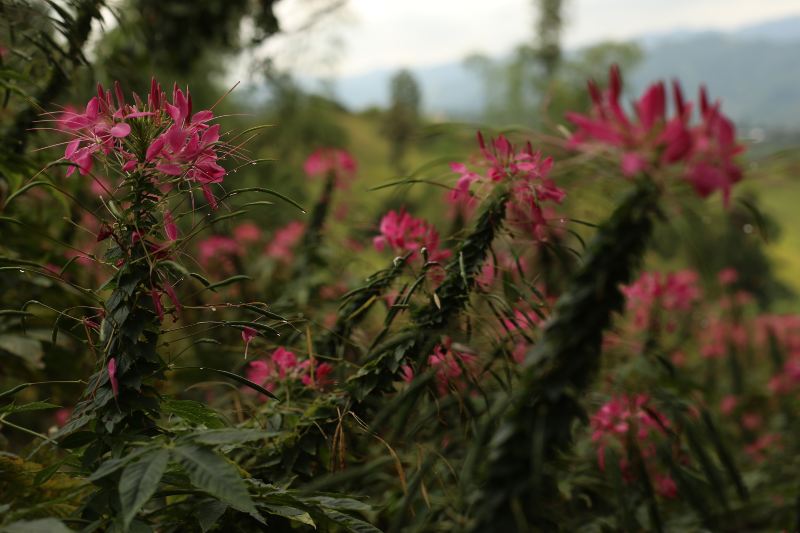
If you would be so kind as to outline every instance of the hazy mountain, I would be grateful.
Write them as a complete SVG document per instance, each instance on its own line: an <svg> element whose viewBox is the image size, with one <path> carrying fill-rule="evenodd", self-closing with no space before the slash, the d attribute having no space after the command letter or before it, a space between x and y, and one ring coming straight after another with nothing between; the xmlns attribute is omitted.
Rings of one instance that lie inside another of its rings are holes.
<svg viewBox="0 0 800 533"><path fill-rule="evenodd" d="M754 24L728 33L679 30L668 34L652 35L639 40L645 52L645 60L633 71L626 74L632 90L639 90L647 83L655 79L679 78L687 90L693 92L700 83L706 83L714 96L724 100L727 112L736 120L744 124L777 129L800 130L800 16ZM427 113L455 118L474 118L483 107L483 81L460 61L435 66L412 69L423 94L423 106ZM387 105L389 80L395 71L386 69L340 79L335 83L335 94L344 105L355 110Z"/></svg>

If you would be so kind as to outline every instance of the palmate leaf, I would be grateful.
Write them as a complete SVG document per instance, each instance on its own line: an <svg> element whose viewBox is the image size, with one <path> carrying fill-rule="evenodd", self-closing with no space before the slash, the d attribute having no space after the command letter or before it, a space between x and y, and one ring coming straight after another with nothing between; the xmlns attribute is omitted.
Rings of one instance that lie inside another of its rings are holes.
<svg viewBox="0 0 800 533"><path fill-rule="evenodd" d="M265 510L267 514L279 516L287 519L293 521L308 525L316 528L316 525L310 514L304 510L289 506L265 504L264 505L259 506Z"/></svg>
<svg viewBox="0 0 800 533"><path fill-rule="evenodd" d="M139 461L128 465L123 472L119 484L119 493L122 510L123 529L128 531L131 521L155 492L166 469L171 455L167 449L162 449L150 454L146 455Z"/></svg>
<svg viewBox="0 0 800 533"><path fill-rule="evenodd" d="M192 424L204 425L209 428L216 429L224 428L226 424L219 414L201 403L191 400L184 400L168 399L161 403L162 411L167 414L175 415Z"/></svg>
<svg viewBox="0 0 800 533"><path fill-rule="evenodd" d="M5 533L71 533L72 531L59 520L52 518L45 518L28 521L17 521L1 528L0 532Z"/></svg>
<svg viewBox="0 0 800 533"><path fill-rule="evenodd" d="M334 509L322 506L320 509L329 520L353 533L381 533L381 530L365 521Z"/></svg>
<svg viewBox="0 0 800 533"><path fill-rule="evenodd" d="M229 429L221 429L198 432L185 436L184 438L193 442L208 445L235 444L268 438L269 437L281 434L277 432L267 432L256 429L245 429L231 428Z"/></svg>
<svg viewBox="0 0 800 533"><path fill-rule="evenodd" d="M173 452L175 456L186 471L192 484L196 487L207 492L235 509L254 515L258 513L244 481L240 476L235 467L209 448L188 444L174 448Z"/></svg>

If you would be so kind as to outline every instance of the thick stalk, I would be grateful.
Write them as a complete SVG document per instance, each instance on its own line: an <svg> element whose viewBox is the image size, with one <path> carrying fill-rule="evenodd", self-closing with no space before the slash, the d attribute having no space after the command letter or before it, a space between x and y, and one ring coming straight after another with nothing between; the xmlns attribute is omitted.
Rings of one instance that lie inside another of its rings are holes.
<svg viewBox="0 0 800 533"><path fill-rule="evenodd" d="M651 181L642 179L605 224L600 227L568 289L555 306L554 315L541 340L528 355L521 382L514 392L497 401L485 428L491 428L498 416L503 418L494 431L489 445L484 484L477 498L476 520L472 531L509 531L527 528L556 529L558 524L547 520L548 509L557 497L557 470L553 462L558 453L569 452L574 424L585 419L586 415L580 403L583 395L592 383L600 364L602 335L611 323L613 313L623 310L624 299L620 286L629 283L642 259L658 210L659 191ZM485 441L478 444L483 450L474 450L475 456L487 457Z"/></svg>

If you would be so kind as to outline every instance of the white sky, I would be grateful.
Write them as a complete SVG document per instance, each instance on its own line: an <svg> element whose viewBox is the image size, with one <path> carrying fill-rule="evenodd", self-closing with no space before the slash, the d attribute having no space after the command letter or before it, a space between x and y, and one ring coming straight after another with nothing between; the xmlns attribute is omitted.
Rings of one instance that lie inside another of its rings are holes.
<svg viewBox="0 0 800 533"><path fill-rule="evenodd" d="M491 55L505 54L517 44L531 39L535 21L534 0L349 0L348 7L316 32L313 40L299 45L292 37L272 39L268 46L281 62L300 74L349 76L379 69L422 66L463 59L468 54L479 51ZM622 39L678 29L704 28L725 30L789 15L800 15L800 0L565 0L567 12L564 39L566 47L583 45L606 39ZM291 31L314 0L283 0L276 5L283 29Z"/></svg>

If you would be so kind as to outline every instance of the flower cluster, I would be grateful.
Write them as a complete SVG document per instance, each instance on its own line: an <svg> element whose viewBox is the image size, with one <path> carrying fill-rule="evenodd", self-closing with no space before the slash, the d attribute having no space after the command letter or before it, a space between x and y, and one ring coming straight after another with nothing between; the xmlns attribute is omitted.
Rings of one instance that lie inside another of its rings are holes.
<svg viewBox="0 0 800 533"><path fill-rule="evenodd" d="M656 491L665 498L673 498L677 496L677 487L670 476L659 471L655 460L656 452L656 437L665 434L670 425L669 420L650 405L650 398L644 394L613 397L591 416L592 441L596 443L598 465L602 471L606 468L606 450L609 444L619 445L624 452L619 465L625 480L629 483L635 479L628 450L630 442L635 442L655 484Z"/></svg>
<svg viewBox="0 0 800 533"><path fill-rule="evenodd" d="M332 148L319 148L310 155L305 162L303 167L306 174L311 177L322 176L333 173L335 177L337 187L342 188L347 188L350 182L355 176L357 169L357 163L350 153L344 150Z"/></svg>
<svg viewBox="0 0 800 533"><path fill-rule="evenodd" d="M428 358L428 364L435 372L437 390L440 396L445 396L452 390L462 391L468 386L467 376L473 372L477 362L476 356L455 348L450 338L446 337L443 342L435 347L433 352Z"/></svg>
<svg viewBox="0 0 800 533"><path fill-rule="evenodd" d="M67 172L68 177L77 169L83 175L91 174L96 157L100 154L118 163L124 173L140 172L153 178L160 174L199 184L209 204L214 208L218 205L210 185L222 182L226 172L219 164L219 125L208 125L214 116L210 109L192 113L192 101L188 89L184 92L175 86L170 103L160 85L153 79L146 105L135 92L133 105L127 103L119 83L115 83L114 94L98 85L97 95L88 102L83 113L66 110L58 120L59 127L75 136L67 145L64 156L72 165ZM158 179L154 183L160 187L168 188L170 184Z"/></svg>
<svg viewBox="0 0 800 533"><path fill-rule="evenodd" d="M578 127L570 140L572 147L589 148L595 145L612 147L621 151L621 167L624 174L630 176L675 164L684 164L683 176L703 198L718 190L722 192L724 204L728 204L731 187L743 178L741 170L734 160L735 156L743 151L743 147L737 143L734 124L721 112L719 102L710 103L705 88L701 88L699 100L699 123L692 125L693 104L686 101L678 82L673 83L674 110L672 117L667 114L667 90L664 83L655 83L633 104L635 117L629 117L620 102L622 83L619 69L615 66L610 69L609 88L602 92L594 82L588 83L593 106L591 115L568 113L567 118Z"/></svg>
<svg viewBox="0 0 800 533"><path fill-rule="evenodd" d="M632 284L621 289L627 300L627 308L634 313L634 325L640 329L652 326L652 321L659 311L689 311L699 299L701 295L698 285L698 276L696 272L688 270L684 270L664 275L658 272L645 272ZM675 321L669 320L666 325L668 331L675 328Z"/></svg>
<svg viewBox="0 0 800 533"><path fill-rule="evenodd" d="M330 374L333 370L333 366L328 363L318 364L313 358L300 361L294 353L282 347L277 347L268 359L259 359L251 361L247 368L246 375L249 380L262 386L271 391L280 383L289 382L298 380L308 388L323 388L331 383Z"/></svg>
<svg viewBox="0 0 800 533"><path fill-rule="evenodd" d="M381 218L379 229L381 234L373 239L373 244L378 251L383 251L387 246L398 254L411 253L411 259L415 258L422 248L426 249L428 260L436 262L446 260L451 256L451 251L444 249L440 249L439 234L433 226L425 221L414 217L404 210L396 211L392 210Z"/></svg>
<svg viewBox="0 0 800 533"><path fill-rule="evenodd" d="M267 245L264 253L268 256L286 264L290 264L294 256L293 249L301 240L306 228L304 223L297 221L293 221L275 231L272 239Z"/></svg>
<svg viewBox="0 0 800 533"><path fill-rule="evenodd" d="M545 158L528 143L519 150L503 134L487 143L479 132L478 141L482 158L477 165L483 169L482 173L477 173L471 170L463 163L451 163L449 168L460 175L456 185L448 195L448 201L469 210L475 203L475 197L471 189L475 185L490 188L499 183L509 183L513 194L508 206L510 222L537 241L547 240L550 233L547 214L542 206L544 202L561 203L567 194L548 177L553 165L553 159L549 157Z"/></svg>

